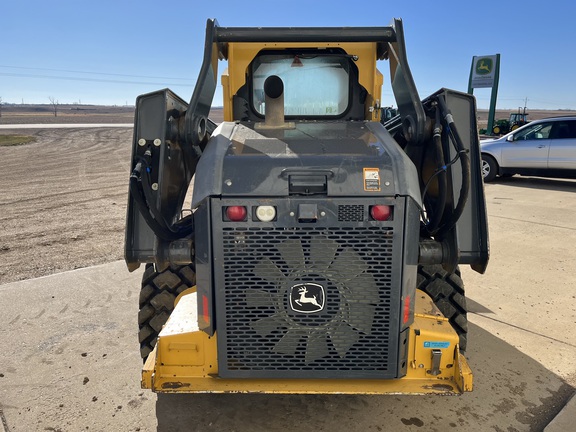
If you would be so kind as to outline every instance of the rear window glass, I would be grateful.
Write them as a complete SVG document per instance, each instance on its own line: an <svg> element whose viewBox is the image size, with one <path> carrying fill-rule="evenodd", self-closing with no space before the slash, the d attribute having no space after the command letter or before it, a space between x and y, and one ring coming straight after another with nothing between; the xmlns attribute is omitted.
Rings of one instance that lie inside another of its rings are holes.
<svg viewBox="0 0 576 432"><path fill-rule="evenodd" d="M551 137L555 139L572 139L576 138L576 121L560 121L555 123L552 135Z"/></svg>
<svg viewBox="0 0 576 432"><path fill-rule="evenodd" d="M280 76L284 84L284 103L286 116L308 116L312 117L325 116L339 116L347 111L349 104L349 58L337 56L298 55L259 55L252 64L252 103L255 111L261 115L265 115L265 97L263 88L265 80L272 75Z"/></svg>

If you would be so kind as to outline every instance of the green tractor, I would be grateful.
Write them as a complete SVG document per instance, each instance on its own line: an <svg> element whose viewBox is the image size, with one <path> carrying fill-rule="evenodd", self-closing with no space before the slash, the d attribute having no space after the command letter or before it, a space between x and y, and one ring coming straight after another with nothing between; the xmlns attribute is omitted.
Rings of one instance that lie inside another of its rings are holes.
<svg viewBox="0 0 576 432"><path fill-rule="evenodd" d="M511 113L509 119L505 119L497 120L493 127L492 131L494 135L502 135L515 130L529 122L528 117L528 113L526 113L526 106L522 110L519 108L517 113Z"/></svg>

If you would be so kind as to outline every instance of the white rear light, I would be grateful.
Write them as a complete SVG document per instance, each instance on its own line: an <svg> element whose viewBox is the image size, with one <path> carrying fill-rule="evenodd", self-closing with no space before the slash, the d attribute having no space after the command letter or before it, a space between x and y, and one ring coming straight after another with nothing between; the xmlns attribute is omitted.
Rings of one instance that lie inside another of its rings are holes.
<svg viewBox="0 0 576 432"><path fill-rule="evenodd" d="M276 216L276 211L275 207L271 206L258 206L256 209L256 216L260 221L265 222L269 222L274 220Z"/></svg>

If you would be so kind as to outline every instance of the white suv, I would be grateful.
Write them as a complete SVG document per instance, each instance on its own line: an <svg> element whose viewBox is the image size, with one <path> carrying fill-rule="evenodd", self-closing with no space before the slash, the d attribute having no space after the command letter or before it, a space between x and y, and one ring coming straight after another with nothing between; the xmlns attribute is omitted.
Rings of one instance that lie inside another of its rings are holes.
<svg viewBox="0 0 576 432"><path fill-rule="evenodd" d="M497 175L503 176L517 174L553 177L576 178L576 117L572 116L535 120L497 139L481 140L482 172L485 183L494 180Z"/></svg>

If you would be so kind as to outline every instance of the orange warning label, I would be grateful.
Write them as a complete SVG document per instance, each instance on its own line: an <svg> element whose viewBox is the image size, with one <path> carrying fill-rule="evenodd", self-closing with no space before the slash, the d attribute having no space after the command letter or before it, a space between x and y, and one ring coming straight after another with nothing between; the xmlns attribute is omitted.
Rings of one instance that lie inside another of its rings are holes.
<svg viewBox="0 0 576 432"><path fill-rule="evenodd" d="M373 192L377 192L381 191L380 179L379 170L378 168L363 168L364 190L366 191Z"/></svg>

